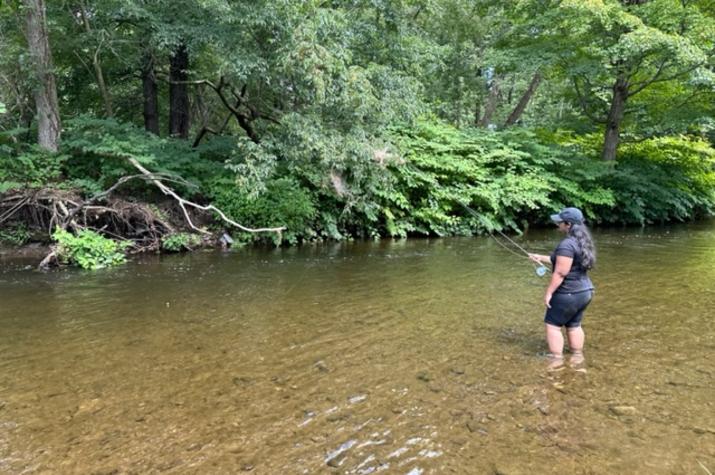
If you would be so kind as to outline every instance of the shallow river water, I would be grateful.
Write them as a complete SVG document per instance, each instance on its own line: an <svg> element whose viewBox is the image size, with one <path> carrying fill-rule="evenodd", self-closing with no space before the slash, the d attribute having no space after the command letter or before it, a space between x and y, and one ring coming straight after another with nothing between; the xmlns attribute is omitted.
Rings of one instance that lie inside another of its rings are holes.
<svg viewBox="0 0 715 475"><path fill-rule="evenodd" d="M715 223L595 232L600 261L592 276L598 291L585 317L587 371L546 371L542 295L548 277L539 278L527 260L515 257L489 238L385 241L318 245L287 249L250 249L142 259L116 269L94 272L67 270L43 273L23 268L27 261L0 259L0 473L209 473L299 474L303 473L492 474L707 474L715 471ZM535 252L549 253L560 237L555 230L532 231L518 242Z"/></svg>

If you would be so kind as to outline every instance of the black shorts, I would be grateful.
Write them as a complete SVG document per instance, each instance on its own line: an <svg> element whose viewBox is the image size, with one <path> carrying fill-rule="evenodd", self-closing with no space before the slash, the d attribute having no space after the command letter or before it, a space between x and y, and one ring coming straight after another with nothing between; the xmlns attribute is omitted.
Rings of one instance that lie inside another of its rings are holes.
<svg viewBox="0 0 715 475"><path fill-rule="evenodd" d="M550 302L551 308L547 309L544 320L547 323L558 327L565 326L568 328L575 328L580 326L584 311L591 301L593 296L593 290L571 293L554 293Z"/></svg>

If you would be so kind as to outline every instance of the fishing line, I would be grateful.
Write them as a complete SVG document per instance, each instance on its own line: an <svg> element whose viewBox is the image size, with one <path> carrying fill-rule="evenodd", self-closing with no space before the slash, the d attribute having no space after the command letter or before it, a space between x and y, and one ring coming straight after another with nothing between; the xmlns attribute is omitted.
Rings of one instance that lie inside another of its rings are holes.
<svg viewBox="0 0 715 475"><path fill-rule="evenodd" d="M502 237L525 254L525 256L523 256L497 239L491 231L488 235L502 247L511 253L521 258L525 258L530 259L529 255L530 253L500 230L496 230ZM538 265L532 262L536 273L540 277L545 275L550 270L542 264ZM461 205L471 214L476 218L480 218L476 212L468 206L460 202Z"/></svg>

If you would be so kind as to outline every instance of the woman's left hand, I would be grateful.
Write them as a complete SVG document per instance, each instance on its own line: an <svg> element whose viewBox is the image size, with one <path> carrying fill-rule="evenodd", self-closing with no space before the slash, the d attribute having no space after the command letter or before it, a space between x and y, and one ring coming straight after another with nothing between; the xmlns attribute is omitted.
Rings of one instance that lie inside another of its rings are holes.
<svg viewBox="0 0 715 475"><path fill-rule="evenodd" d="M545 306L548 308L551 308L550 302L552 298L552 294L550 293L546 293L544 299Z"/></svg>

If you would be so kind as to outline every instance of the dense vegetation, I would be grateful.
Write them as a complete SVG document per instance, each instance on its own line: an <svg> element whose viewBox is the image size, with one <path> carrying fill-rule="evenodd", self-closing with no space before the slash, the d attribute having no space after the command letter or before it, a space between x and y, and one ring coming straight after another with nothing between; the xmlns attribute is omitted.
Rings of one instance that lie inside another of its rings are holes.
<svg viewBox="0 0 715 475"><path fill-rule="evenodd" d="M346 0L254 0L250 1L142 0L17 0L0 4L0 239L15 244L54 235L58 258L71 261L103 248L110 260L89 260L88 268L118 263L122 250L190 250L227 231L240 241L266 240L279 244L310 240L419 235L468 235L541 223L550 211L567 204L582 207L592 223L640 224L695 219L715 211L715 8L709 0ZM256 228L286 228L280 232L242 233L233 224ZM117 241L102 248L101 236ZM475 209L478 217L465 212L463 204Z"/></svg>

